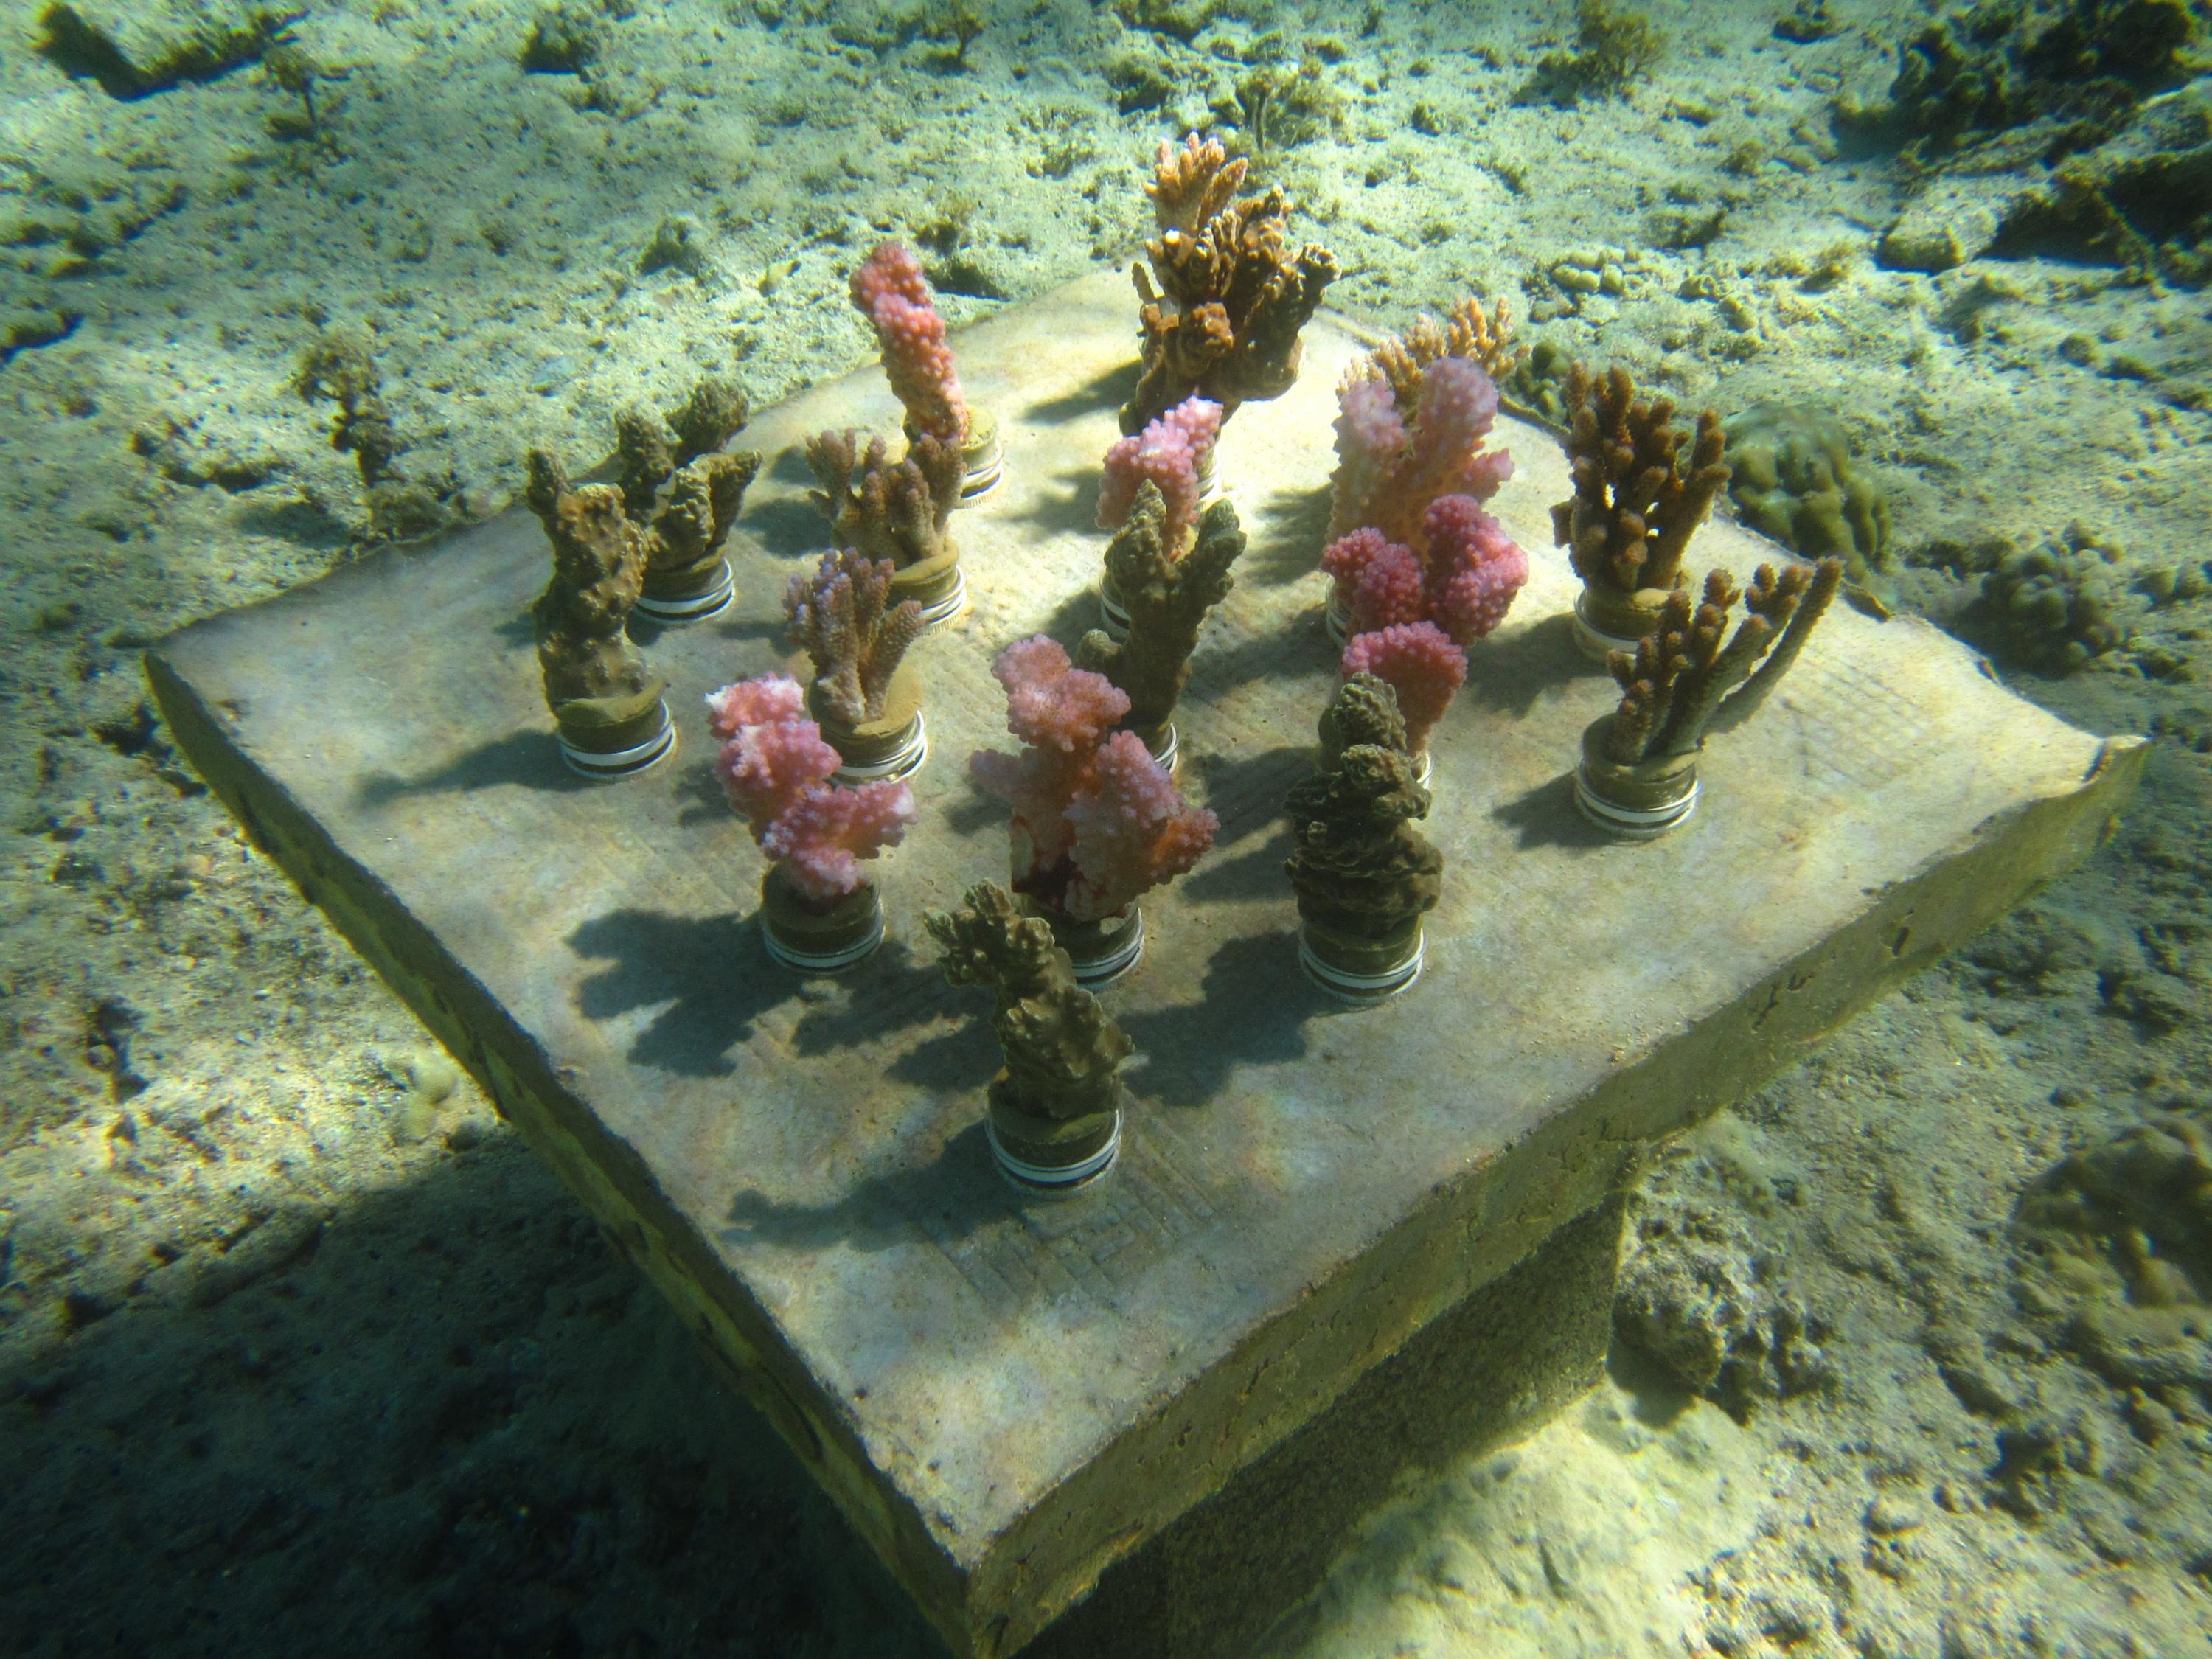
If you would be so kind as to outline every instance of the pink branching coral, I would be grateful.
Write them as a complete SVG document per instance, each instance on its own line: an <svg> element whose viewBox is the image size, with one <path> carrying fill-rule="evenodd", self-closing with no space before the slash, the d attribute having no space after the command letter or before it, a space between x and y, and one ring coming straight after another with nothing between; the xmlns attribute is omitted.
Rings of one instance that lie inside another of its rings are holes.
<svg viewBox="0 0 2212 1659"><path fill-rule="evenodd" d="M1449 495L1434 501L1424 518L1426 543L1426 582L1429 617L1462 649L1497 629L1530 574L1527 554L1473 495Z"/></svg>
<svg viewBox="0 0 2212 1659"><path fill-rule="evenodd" d="M875 326L884 370L915 432L929 434L958 446L968 430L969 415L945 336L945 327L915 254L902 244L886 240L854 272L848 289L853 303Z"/></svg>
<svg viewBox="0 0 2212 1659"><path fill-rule="evenodd" d="M746 818L757 843L785 870L793 887L805 898L825 905L856 890L864 878L858 862L899 842L917 816L910 790L903 781L879 781L848 789L828 783L842 760L804 713L804 694L795 679L771 675L726 687L707 697L710 729L724 741L714 768L735 810Z"/></svg>
<svg viewBox="0 0 2212 1659"><path fill-rule="evenodd" d="M1462 650L1498 627L1529 574L1526 554L1474 497L1455 494L1437 498L1422 519L1423 557L1372 527L1362 527L1333 543L1323 551L1322 568L1335 580L1349 634L1357 635L1419 622L1433 623Z"/></svg>
<svg viewBox="0 0 2212 1659"><path fill-rule="evenodd" d="M1162 542L1170 556L1179 556L1199 511L1199 474L1217 439L1224 415L1221 405L1194 395L1147 424L1141 432L1119 440L1105 453L1097 525L1102 528L1118 531L1127 521L1139 486L1149 480L1158 488L1167 511Z"/></svg>
<svg viewBox="0 0 2212 1659"><path fill-rule="evenodd" d="M1129 709L1128 698L1102 675L1074 668L1062 647L1042 635L1017 642L1001 653L992 670L1008 693L1008 730L1024 744L1019 755L982 750L971 757L971 774L979 786L1012 807L1015 890L1075 921L1094 921L1115 915L1146 890L1191 868L1211 844L1219 822L1211 811L1191 809L1134 732L1108 733Z"/></svg>
<svg viewBox="0 0 2212 1659"><path fill-rule="evenodd" d="M1345 678L1366 672L1388 683L1395 693L1405 723L1408 751L1420 754L1467 676L1467 659L1459 647L1433 623L1400 623L1354 636L1346 646L1340 665Z"/></svg>
<svg viewBox="0 0 2212 1659"><path fill-rule="evenodd" d="M1423 519L1431 503L1444 495L1467 495L1486 501L1513 472L1510 453L1481 447L1493 425L1498 404L1496 386L1479 365L1467 358L1446 357L1427 367L1410 426L1388 380L1350 379L1340 388L1330 537L1336 539L1362 527L1373 527L1419 554L1424 547Z"/></svg>
<svg viewBox="0 0 2212 1659"><path fill-rule="evenodd" d="M823 553L814 573L795 574L789 580L784 601L788 639L808 653L816 670L816 691L821 705L837 719L855 726L883 716L892 678L907 651L924 630L921 607L913 599L890 605L896 568L889 559L872 561L854 550Z"/></svg>

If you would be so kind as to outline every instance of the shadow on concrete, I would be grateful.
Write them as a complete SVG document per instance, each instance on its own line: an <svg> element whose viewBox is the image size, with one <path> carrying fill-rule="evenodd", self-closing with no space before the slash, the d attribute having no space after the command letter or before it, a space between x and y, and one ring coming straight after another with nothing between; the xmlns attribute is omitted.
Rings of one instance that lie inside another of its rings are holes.
<svg viewBox="0 0 2212 1659"><path fill-rule="evenodd" d="M1209 957L1194 1000L1166 1008L1127 1013L1117 1017L1135 1043L1141 1063L1131 1080L1161 1106L1183 1109L1202 1107L1218 1095L1237 1067L1293 1063L1307 1050L1306 1020L1339 1006L1300 972L1296 930L1285 928L1228 939ZM1236 1018L1224 1018L1223 1009L1238 1010Z"/></svg>
<svg viewBox="0 0 2212 1659"><path fill-rule="evenodd" d="M1070 393L1022 407L1018 412L1023 416L1039 424L1060 424L1095 413L1119 409L1133 392L1139 373L1139 365L1133 355L1128 361L1099 374Z"/></svg>
<svg viewBox="0 0 2212 1659"><path fill-rule="evenodd" d="M1325 483L1303 491L1281 491L1268 499L1260 514L1245 514L1239 507L1252 541L1238 566L1239 573L1265 586L1285 586L1319 568L1320 554L1325 544L1331 507L1331 487ZM1255 530L1255 516L1265 528Z"/></svg>
<svg viewBox="0 0 2212 1659"><path fill-rule="evenodd" d="M387 771L367 772L356 785L356 799L360 806L380 808L410 794L463 793L501 786L514 786L561 794L605 787L576 773L563 763L556 734L550 730L521 729L477 746L441 767L410 777Z"/></svg>
<svg viewBox="0 0 2212 1659"><path fill-rule="evenodd" d="M1276 828L1265 842L1231 858L1212 855L1179 884L1182 891L1192 902L1249 902L1279 896L1289 892L1284 866L1295 845L1294 832L1286 823Z"/></svg>
<svg viewBox="0 0 2212 1659"><path fill-rule="evenodd" d="M763 950L754 918L731 914L695 920L636 909L620 909L579 926L567 941L580 957L608 963L582 978L575 995L578 1012L594 1021L610 1019L655 1006L660 1010L631 1043L628 1056L634 1063L691 1078L722 1077L733 1073L729 1050L752 1039L759 1017L797 995L801 981L764 973L732 971L735 964L757 959Z"/></svg>
<svg viewBox="0 0 2212 1659"><path fill-rule="evenodd" d="M1565 612L1547 617L1531 627L1478 641L1468 653L1470 674L1460 695L1516 714L1526 714L1547 693L1588 675L1603 676L1606 671L1584 659L1573 641L1571 617Z"/></svg>
<svg viewBox="0 0 2212 1659"><path fill-rule="evenodd" d="M1615 844L1611 837L1585 819L1573 803L1574 775L1571 769L1491 810L1492 818L1516 832L1517 845L1524 849L1541 846L1559 847L1576 851L1590 851Z"/></svg>
<svg viewBox="0 0 2212 1659"><path fill-rule="evenodd" d="M1020 1211L1023 1198L997 1176L981 1117L945 1141L934 1160L863 1177L829 1203L810 1205L776 1200L754 1190L741 1190L732 1198L720 1238L732 1246L759 1242L799 1250L816 1250L842 1244L867 1253L914 1244L918 1220L928 1235L941 1243L958 1243Z"/></svg>
<svg viewBox="0 0 2212 1659"><path fill-rule="evenodd" d="M1099 476L1095 469L1067 469L1058 473L1037 489L1031 507L1001 521L1012 525L1027 525L1046 533L1096 536L1102 559L1108 533L1097 526Z"/></svg>
<svg viewBox="0 0 2212 1659"><path fill-rule="evenodd" d="M1267 830L1282 819L1285 802L1290 790L1312 769L1313 750L1304 745L1279 745L1260 752L1231 755L1208 751L1193 753L1187 748L1178 771L1184 780L1184 793L1217 812L1222 826L1214 843L1215 851L1200 868L1201 872L1218 857L1219 850Z"/></svg>

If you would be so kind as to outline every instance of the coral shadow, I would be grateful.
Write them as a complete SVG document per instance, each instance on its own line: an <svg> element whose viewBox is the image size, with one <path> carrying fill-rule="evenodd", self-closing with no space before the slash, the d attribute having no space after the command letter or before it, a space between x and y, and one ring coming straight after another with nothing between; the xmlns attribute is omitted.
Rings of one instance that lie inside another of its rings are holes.
<svg viewBox="0 0 2212 1659"><path fill-rule="evenodd" d="M1282 745L1262 751L1233 756L1208 752L1188 754L1182 769L1195 775L1203 786L1203 803L1219 816L1223 826L1214 842L1217 848L1230 846L1280 821L1287 793L1311 769L1314 751L1305 745Z"/></svg>
<svg viewBox="0 0 2212 1659"><path fill-rule="evenodd" d="M1604 673L1583 657L1573 640L1571 617L1563 612L1544 618L1530 627L1477 642L1468 653L1469 675L1461 695L1476 698L1485 705L1525 715L1546 692L1592 673Z"/></svg>
<svg viewBox="0 0 2212 1659"><path fill-rule="evenodd" d="M1120 408L1134 391L1140 367L1134 356L1097 375L1081 386L1062 396L1024 406L1018 412L1022 416L1041 424L1059 424L1088 415Z"/></svg>
<svg viewBox="0 0 2212 1659"><path fill-rule="evenodd" d="M1030 526L1049 534L1100 535L1103 555L1103 536L1097 525L1099 477L1095 470L1070 468L1057 473L1039 489L1030 507L1004 522Z"/></svg>
<svg viewBox="0 0 2212 1659"><path fill-rule="evenodd" d="M1332 497L1330 486L1324 484L1303 491L1280 491L1270 498L1256 516L1266 528L1255 536L1237 569L1265 586L1286 586L1319 568L1319 556L1326 540Z"/></svg>
<svg viewBox="0 0 2212 1659"><path fill-rule="evenodd" d="M732 973L732 963L758 957L762 950L753 917L732 913L694 920L635 908L615 911L583 922L567 940L578 957L608 964L582 979L576 992L577 1010L591 1020L607 1019L642 1007L665 1005L629 1048L631 1061L684 1077L726 1077L735 1072L727 1053L752 1038L760 1016L798 994L799 981L763 971Z"/></svg>
<svg viewBox="0 0 2212 1659"><path fill-rule="evenodd" d="M602 787L571 770L563 762L553 732L524 728L482 744L434 770L409 777L384 769L363 775L356 786L356 802L367 808L382 807L410 794L460 793L501 786L514 786L562 794Z"/></svg>
<svg viewBox="0 0 2212 1659"><path fill-rule="evenodd" d="M1168 1007L1118 1016L1145 1061L1138 1077L1146 1095L1175 1109L1197 1108L1217 1096L1237 1066L1291 1064L1306 1054L1305 1021L1336 1006L1297 969L1298 942L1295 930L1281 928L1226 940L1208 959L1197 1000ZM1237 1010L1235 1018L1224 1018L1224 1009Z"/></svg>
<svg viewBox="0 0 2212 1659"><path fill-rule="evenodd" d="M1588 821L1573 804L1574 775L1571 769L1492 809L1491 817L1516 832L1517 845L1524 849L1541 846L1560 847L1580 853L1613 845L1613 838Z"/></svg>
<svg viewBox="0 0 2212 1659"><path fill-rule="evenodd" d="M1288 890L1285 866L1295 844L1293 830L1285 823L1261 843L1230 859L1211 859L1182 883L1182 891L1193 903L1248 902L1279 896Z"/></svg>
<svg viewBox="0 0 2212 1659"><path fill-rule="evenodd" d="M796 558L826 549L830 540L830 528L823 518L805 496L791 495L763 501L746 514L745 529L765 556L774 558ZM733 559L733 571L744 568Z"/></svg>
<svg viewBox="0 0 2212 1659"><path fill-rule="evenodd" d="M990 1223L1018 1212L1023 1200L995 1174L981 1118L950 1138L931 1162L865 1176L832 1201L812 1205L774 1200L756 1190L742 1189L732 1197L719 1237L732 1246L763 1243L782 1248L811 1251L842 1243L867 1253L914 1243L918 1231L945 1243L966 1240Z"/></svg>

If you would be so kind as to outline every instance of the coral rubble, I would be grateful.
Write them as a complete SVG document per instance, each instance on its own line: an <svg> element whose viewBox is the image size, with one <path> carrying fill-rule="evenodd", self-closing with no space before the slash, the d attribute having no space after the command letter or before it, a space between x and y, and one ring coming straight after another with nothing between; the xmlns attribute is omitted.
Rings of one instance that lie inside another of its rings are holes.
<svg viewBox="0 0 2212 1659"><path fill-rule="evenodd" d="M1177 558L1172 548L1170 513L1158 488L1148 479L1139 486L1125 523L1108 546L1106 573L1129 617L1128 637L1118 642L1104 630L1093 629L1082 639L1078 653L1082 668L1102 674L1129 698L1126 725L1148 740L1169 723L1190 672L1190 661L1205 616L1233 586L1231 567L1247 545L1234 507L1224 501L1206 511L1191 550Z"/></svg>
<svg viewBox="0 0 2212 1659"><path fill-rule="evenodd" d="M1753 713L1790 665L1835 593L1844 571L1842 561L1832 558L1813 564L1759 567L1749 586L1741 591L1726 571L1710 571L1694 608L1686 587L1673 590L1661 610L1656 630L1640 640L1634 653L1615 652L1609 665L1624 694L1605 738L1607 757L1619 766L1636 766L1693 755L1717 719L1732 726ZM1747 614L1729 639L1728 617L1740 597Z"/></svg>
<svg viewBox="0 0 2212 1659"><path fill-rule="evenodd" d="M788 583L784 601L788 638L809 654L816 673L806 700L819 717L824 711L851 727L881 719L905 653L924 630L921 606L912 599L890 603L895 568L888 560L872 561L854 550L823 553L815 571L794 575Z"/></svg>
<svg viewBox="0 0 2212 1659"><path fill-rule="evenodd" d="M1136 733L1112 729L1130 712L1130 698L1100 674L1076 668L1058 643L1039 635L1006 647L992 668L1008 694L1007 728L1024 745L1018 755L981 750L970 757L971 774L980 787L1012 809L1013 889L1046 910L1077 921L1093 921L1117 915L1144 892L1193 867L1211 845L1219 823L1212 812L1189 807Z"/></svg>
<svg viewBox="0 0 2212 1659"><path fill-rule="evenodd" d="M1413 757L1396 738L1394 692L1373 675L1355 675L1340 689L1322 724L1323 767L1291 790L1287 804L1297 843L1285 866L1303 922L1331 936L1387 946L1407 936L1440 898L1443 856L1413 826L1431 808Z"/></svg>
<svg viewBox="0 0 2212 1659"><path fill-rule="evenodd" d="M995 883L983 882L969 889L959 909L928 915L924 924L940 947L942 969L953 985L988 985L997 998L991 1024L1004 1053L1005 1066L993 1086L994 1097L1030 1115L1064 1122L1113 1113L1121 1103L1120 1067L1134 1047L1122 1029L1107 1016L1096 997L1076 982L1068 957L1043 920L1021 914L1013 896Z"/></svg>
<svg viewBox="0 0 2212 1659"><path fill-rule="evenodd" d="M734 810L746 819L755 840L802 899L826 908L854 893L866 878L860 862L900 842L916 815L910 789L903 781L878 781L848 788L830 784L841 759L805 714L804 694L797 682L783 676L767 676L724 687L707 698L711 731L723 743L714 766Z"/></svg>
<svg viewBox="0 0 2212 1659"><path fill-rule="evenodd" d="M665 682L653 675L625 632L629 617L642 589L646 551L642 537L624 512L620 490L607 483L572 487L552 457L535 450L527 458L526 502L543 524L552 547L553 576L534 606L538 653L548 704L565 732L574 732L587 747L613 750L648 716L657 716Z"/></svg>
<svg viewBox="0 0 2212 1659"><path fill-rule="evenodd" d="M1165 510L1161 540L1170 559L1180 556L1191 527L1198 520L1202 477L1210 459L1224 415L1220 405L1194 395L1150 422L1141 432L1124 436L1109 447L1103 459L1097 526L1118 531L1127 521L1141 486L1149 483L1156 488Z"/></svg>
<svg viewBox="0 0 2212 1659"><path fill-rule="evenodd" d="M1332 253L1313 243L1292 252L1287 243L1288 198L1279 185L1255 197L1236 198L1248 164L1229 159L1220 142L1191 135L1180 149L1163 140L1153 180L1147 185L1159 234L1146 245L1146 264L1132 270L1140 299L1141 368L1137 388L1120 413L1122 431L1133 434L1194 393L1220 405L1225 420L1243 401L1279 397L1295 381L1302 353L1298 335L1340 270Z"/></svg>
<svg viewBox="0 0 2212 1659"><path fill-rule="evenodd" d="M854 272L848 285L851 301L875 328L885 374L904 409L909 435L929 434L958 448L968 434L969 416L946 338L946 330L915 253L902 243L886 240Z"/></svg>
<svg viewBox="0 0 2212 1659"><path fill-rule="evenodd" d="M1594 380L1578 363L1570 372L1565 397L1571 423L1566 443L1575 494L1553 508L1555 543L1568 549L1572 567L1587 587L1620 594L1670 591L1680 586L1683 550L1729 476L1721 418L1711 410L1698 416L1694 437L1686 451L1668 398L1640 401L1628 371L1617 366Z"/></svg>

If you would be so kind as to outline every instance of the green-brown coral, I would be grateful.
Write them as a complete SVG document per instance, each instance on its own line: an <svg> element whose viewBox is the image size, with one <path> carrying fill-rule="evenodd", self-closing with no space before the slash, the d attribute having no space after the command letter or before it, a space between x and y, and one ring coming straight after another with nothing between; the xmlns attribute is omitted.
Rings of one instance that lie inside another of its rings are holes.
<svg viewBox="0 0 2212 1659"><path fill-rule="evenodd" d="M1843 561L1830 557L1813 565L1759 566L1749 587L1740 592L1729 574L1718 568L1707 574L1701 599L1693 606L1686 588L1675 588L1661 609L1658 629L1639 641L1635 653L1613 652L1608 665L1624 693L1606 740L1607 757L1620 765L1634 765L1692 754L1717 720L1732 727L1753 714L1793 661L1841 584ZM1740 597L1747 613L1731 639L1727 632L1730 612Z"/></svg>
<svg viewBox="0 0 2212 1659"><path fill-rule="evenodd" d="M1686 453L1669 398L1638 399L1630 373L1618 365L1595 379L1578 362L1570 370L1565 395L1571 425L1566 444L1575 494L1553 508L1555 544L1567 548L1573 568L1587 585L1626 592L1674 589L1681 584L1680 563L1687 543L1729 477L1725 437L1717 412L1702 411Z"/></svg>
<svg viewBox="0 0 2212 1659"><path fill-rule="evenodd" d="M808 498L830 522L837 544L855 548L872 560L888 558L900 571L949 556L954 550L947 528L967 470L957 444L947 444L927 434L912 441L906 459L892 463L883 438L872 438L863 451L856 431L823 432L808 442L805 457L820 486Z"/></svg>
<svg viewBox="0 0 2212 1659"><path fill-rule="evenodd" d="M1807 558L1840 557L1856 580L1885 562L1891 532L1890 509L1880 489L1855 465L1844 428L1834 417L1817 409L1795 404L1763 402L1724 422L1730 494L1742 522Z"/></svg>
<svg viewBox="0 0 2212 1659"><path fill-rule="evenodd" d="M1418 781L1418 765L1403 747L1403 726L1389 685L1371 674L1358 674L1347 681L1322 719L1323 753L1346 736L1376 740L1352 742L1291 792L1287 804L1297 843L1285 866L1303 921L1337 935L1376 942L1391 939L1439 902L1443 856L1413 825L1430 811L1431 795Z"/></svg>
<svg viewBox="0 0 2212 1659"><path fill-rule="evenodd" d="M1006 1058L1000 1082L1012 1105L1036 1115L1066 1121L1113 1111L1121 1100L1120 1066L1133 1051L1133 1042L1091 993L1076 984L1068 953L1056 944L1047 921L1022 915L1014 896L997 883L981 882L968 889L960 908L927 915L924 924L941 949L940 964L951 984L988 986L997 996L992 1024Z"/></svg>
<svg viewBox="0 0 2212 1659"><path fill-rule="evenodd" d="M1158 486L1148 480L1139 487L1127 522L1108 546L1105 571L1130 617L1127 638L1118 643L1103 630L1091 630L1081 641L1077 654L1079 666L1103 674L1130 697L1130 709L1123 723L1131 730L1150 734L1170 720L1190 672L1189 665L1206 614L1234 586L1231 568L1247 545L1236 510L1227 501L1216 502L1202 517L1192 550L1179 559L1164 545L1165 507Z"/></svg>
<svg viewBox="0 0 2212 1659"><path fill-rule="evenodd" d="M719 453L719 447L745 422L749 411L745 393L733 386L709 379L698 382L684 404L663 420L637 408L617 413L617 474L626 511L645 540L648 582L681 580L681 574L716 561L763 459L756 451Z"/></svg>
<svg viewBox="0 0 2212 1659"><path fill-rule="evenodd" d="M619 489L605 483L572 487L556 460L543 451L532 451L527 458L526 502L543 524L552 547L553 575L533 608L538 653L548 705L564 725L617 726L649 708L665 689L625 635L626 622L642 589L645 559L644 538L625 513Z"/></svg>
<svg viewBox="0 0 2212 1659"><path fill-rule="evenodd" d="M1604 0L1578 0L1573 52L1547 54L1519 95L1522 100L1571 105L1587 98L1621 94L1636 80L1648 74L1664 52L1664 38L1644 14Z"/></svg>

